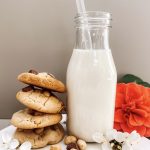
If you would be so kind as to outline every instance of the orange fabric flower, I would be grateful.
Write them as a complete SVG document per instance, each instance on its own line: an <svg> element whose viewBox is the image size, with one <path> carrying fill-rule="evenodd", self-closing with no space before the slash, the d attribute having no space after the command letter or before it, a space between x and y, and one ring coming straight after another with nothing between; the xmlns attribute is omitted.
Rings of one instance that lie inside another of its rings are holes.
<svg viewBox="0 0 150 150"><path fill-rule="evenodd" d="M136 130L141 136L150 137L150 88L147 88L143 86L139 85L135 83L130 83L126 84L122 83L118 83L120 84L117 84L116 103L115 109L114 128L120 131L127 132L131 132L134 130Z"/></svg>

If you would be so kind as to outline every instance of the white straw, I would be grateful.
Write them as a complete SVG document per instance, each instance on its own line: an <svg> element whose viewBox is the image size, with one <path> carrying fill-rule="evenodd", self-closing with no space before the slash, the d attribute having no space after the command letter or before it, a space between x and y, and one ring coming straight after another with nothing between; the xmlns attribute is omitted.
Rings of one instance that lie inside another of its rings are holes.
<svg viewBox="0 0 150 150"><path fill-rule="evenodd" d="M82 13L86 13L86 10L84 0L76 0L77 10L77 11L79 14ZM92 50L92 41L90 32L88 28L88 19L85 15L86 27L87 25L87 31L86 29L84 34L86 35L84 35L86 38L88 42L90 50L91 48Z"/></svg>
<svg viewBox="0 0 150 150"><path fill-rule="evenodd" d="M86 10L84 0L76 0L77 8L78 13L85 12L86 12Z"/></svg>

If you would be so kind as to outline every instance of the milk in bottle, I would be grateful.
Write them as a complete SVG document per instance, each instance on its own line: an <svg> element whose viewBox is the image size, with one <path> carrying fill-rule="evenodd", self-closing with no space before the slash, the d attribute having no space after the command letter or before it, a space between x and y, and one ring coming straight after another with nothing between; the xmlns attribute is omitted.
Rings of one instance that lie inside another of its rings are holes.
<svg viewBox="0 0 150 150"><path fill-rule="evenodd" d="M80 14L76 19L76 44L74 49L68 66L67 73L67 84L68 98L67 102L68 110L68 119L67 126L69 133L78 137L88 142L93 142L92 135L97 132L105 133L108 129L109 130L113 128L114 115L116 86L117 78L116 71L111 51L109 47L108 38L108 30L110 18L110 14L102 12L91 12L84 14ZM86 15L88 22L88 26L84 26L84 15ZM87 37L90 31L91 41ZM89 44L92 40L92 49Z"/></svg>

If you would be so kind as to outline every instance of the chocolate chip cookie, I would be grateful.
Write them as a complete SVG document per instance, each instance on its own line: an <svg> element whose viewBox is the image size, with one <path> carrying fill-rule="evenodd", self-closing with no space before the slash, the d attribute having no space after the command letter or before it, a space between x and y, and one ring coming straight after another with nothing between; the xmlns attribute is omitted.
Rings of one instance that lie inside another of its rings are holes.
<svg viewBox="0 0 150 150"><path fill-rule="evenodd" d="M14 135L14 138L18 139L20 143L25 143L23 142L27 141L31 142L32 146L32 148L38 148L45 147L47 145L52 144L56 144L58 143L63 139L64 135L64 130L61 124L57 124L55 125L43 128L38 129L28 130L17 129Z"/></svg>
<svg viewBox="0 0 150 150"><path fill-rule="evenodd" d="M49 113L53 114L56 113L60 113L60 112L64 107L64 106L63 102L59 100L56 96L49 91L35 88L31 87L27 87L25 88L24 88L17 93L16 97L18 101L19 101L23 104L29 108L34 109L32 110L36 110L40 112Z"/></svg>
<svg viewBox="0 0 150 150"><path fill-rule="evenodd" d="M11 121L12 124L18 128L24 129L28 129L41 128L49 126L56 124L60 122L62 118L62 115L60 114L51 114L41 113L27 108L23 110L21 110L13 114Z"/></svg>
<svg viewBox="0 0 150 150"><path fill-rule="evenodd" d="M39 87L47 89L58 92L62 93L66 91L65 85L60 81L57 79L51 74L45 73L47 72L38 73L38 72L34 70L30 70L29 72L22 73L18 76L18 80L22 82L30 85L34 85Z"/></svg>

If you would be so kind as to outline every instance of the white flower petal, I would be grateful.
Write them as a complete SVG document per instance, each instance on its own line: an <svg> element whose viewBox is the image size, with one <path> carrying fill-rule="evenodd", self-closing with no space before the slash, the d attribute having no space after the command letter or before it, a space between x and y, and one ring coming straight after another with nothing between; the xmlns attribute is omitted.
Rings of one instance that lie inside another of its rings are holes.
<svg viewBox="0 0 150 150"><path fill-rule="evenodd" d="M94 133L92 137L95 142L97 143L101 143L105 141L106 141L106 140L103 134L99 132L95 132L97 133Z"/></svg>
<svg viewBox="0 0 150 150"><path fill-rule="evenodd" d="M19 150L31 150L32 144L28 141L24 142L20 147Z"/></svg>
<svg viewBox="0 0 150 150"><path fill-rule="evenodd" d="M0 146L4 144L3 143L2 135L0 135Z"/></svg>
<svg viewBox="0 0 150 150"><path fill-rule="evenodd" d="M112 150L111 146L109 142L104 142L102 145L102 150Z"/></svg>
<svg viewBox="0 0 150 150"><path fill-rule="evenodd" d="M0 145L0 150L8 150L8 145L4 144L2 145Z"/></svg>
<svg viewBox="0 0 150 150"><path fill-rule="evenodd" d="M135 131L133 131L128 137L126 141L130 144L133 144L131 145L136 144L141 140L141 139L140 135Z"/></svg>
<svg viewBox="0 0 150 150"><path fill-rule="evenodd" d="M9 149L16 149L19 145L19 141L17 139L13 139L10 143L9 145Z"/></svg>
<svg viewBox="0 0 150 150"><path fill-rule="evenodd" d="M117 134L117 130L113 129L114 130L110 130L105 133L106 139L109 141L114 140L116 138Z"/></svg>
<svg viewBox="0 0 150 150"><path fill-rule="evenodd" d="M7 148L1 147L0 146L0 150L9 150Z"/></svg>
<svg viewBox="0 0 150 150"><path fill-rule="evenodd" d="M126 141L126 134L125 134L121 132L117 132L115 139L117 141L121 143L122 142Z"/></svg>
<svg viewBox="0 0 150 150"><path fill-rule="evenodd" d="M7 133L2 133L1 137L2 137L3 142L7 144L8 143L11 141L12 137L12 136Z"/></svg>
<svg viewBox="0 0 150 150"><path fill-rule="evenodd" d="M132 146L127 142L125 142L122 146L122 150L133 150Z"/></svg>
<svg viewBox="0 0 150 150"><path fill-rule="evenodd" d="M125 137L128 138L130 134L128 132L124 132Z"/></svg>

